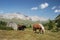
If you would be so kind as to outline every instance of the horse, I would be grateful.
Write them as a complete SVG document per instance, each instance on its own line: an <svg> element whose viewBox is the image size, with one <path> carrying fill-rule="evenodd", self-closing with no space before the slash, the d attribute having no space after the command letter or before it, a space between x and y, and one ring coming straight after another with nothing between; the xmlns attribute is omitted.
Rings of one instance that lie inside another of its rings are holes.
<svg viewBox="0 0 60 40"><path fill-rule="evenodd" d="M18 26L17 25L15 22L8 22L6 26L9 27L13 28L12 29L17 31Z"/></svg>
<svg viewBox="0 0 60 40"><path fill-rule="evenodd" d="M45 33L45 30L43 25L38 23L39 24L33 24L33 31L37 32L35 31L38 29L40 33Z"/></svg>
<svg viewBox="0 0 60 40"><path fill-rule="evenodd" d="M18 30L23 30L27 27L24 25L19 25L18 23Z"/></svg>

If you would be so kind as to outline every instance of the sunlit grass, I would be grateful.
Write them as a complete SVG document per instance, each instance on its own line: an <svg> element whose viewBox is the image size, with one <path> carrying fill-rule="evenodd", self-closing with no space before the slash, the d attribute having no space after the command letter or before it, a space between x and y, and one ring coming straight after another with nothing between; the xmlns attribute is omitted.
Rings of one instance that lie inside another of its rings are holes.
<svg viewBox="0 0 60 40"><path fill-rule="evenodd" d="M60 40L60 32L51 32L47 30L46 30L45 34L38 34L33 32L32 29L28 29L30 28L27 29L23 31L21 30L20 32L19 30L17 31L9 30L11 31L4 30L0 30L0 40Z"/></svg>

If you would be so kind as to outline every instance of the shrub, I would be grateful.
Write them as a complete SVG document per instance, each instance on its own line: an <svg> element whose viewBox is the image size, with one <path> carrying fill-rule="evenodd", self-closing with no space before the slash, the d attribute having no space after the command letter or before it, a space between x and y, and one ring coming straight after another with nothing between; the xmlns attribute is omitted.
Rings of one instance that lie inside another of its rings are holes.
<svg viewBox="0 0 60 40"><path fill-rule="evenodd" d="M10 27L6 27L7 22L1 21L0 22L0 30L14 30Z"/></svg>
<svg viewBox="0 0 60 40"><path fill-rule="evenodd" d="M60 14L55 18L55 22L57 23L56 27L57 26L56 30L59 31L60 29Z"/></svg>
<svg viewBox="0 0 60 40"><path fill-rule="evenodd" d="M56 25L54 21L53 20L49 20L48 26L48 30L52 30L55 29Z"/></svg>
<svg viewBox="0 0 60 40"><path fill-rule="evenodd" d="M7 23L8 22L0 21L0 25L6 25Z"/></svg>

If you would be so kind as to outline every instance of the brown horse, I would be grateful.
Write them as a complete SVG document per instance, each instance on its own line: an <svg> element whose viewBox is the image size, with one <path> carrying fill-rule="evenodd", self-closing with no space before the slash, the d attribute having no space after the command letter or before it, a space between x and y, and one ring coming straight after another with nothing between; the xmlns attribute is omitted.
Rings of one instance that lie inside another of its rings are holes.
<svg viewBox="0 0 60 40"><path fill-rule="evenodd" d="M35 31L35 33L38 28L39 32L44 33L45 31L44 26L43 25L38 23L39 24L33 24L33 31Z"/></svg>
<svg viewBox="0 0 60 40"><path fill-rule="evenodd" d="M24 25L19 25L18 23L18 30L23 30L27 27Z"/></svg>

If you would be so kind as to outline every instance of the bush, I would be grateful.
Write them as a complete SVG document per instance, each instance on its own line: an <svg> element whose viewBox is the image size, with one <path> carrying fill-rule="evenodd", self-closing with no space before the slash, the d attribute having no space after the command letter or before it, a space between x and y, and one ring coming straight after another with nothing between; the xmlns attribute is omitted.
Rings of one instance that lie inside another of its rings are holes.
<svg viewBox="0 0 60 40"><path fill-rule="evenodd" d="M55 22L57 23L56 27L57 26L56 30L59 31L60 29L60 14L55 18Z"/></svg>
<svg viewBox="0 0 60 40"><path fill-rule="evenodd" d="M57 21L57 26L56 30L59 31L60 31L60 20Z"/></svg>
<svg viewBox="0 0 60 40"><path fill-rule="evenodd" d="M0 21L0 25L6 25L7 23L8 22Z"/></svg>
<svg viewBox="0 0 60 40"><path fill-rule="evenodd" d="M48 30L51 30L55 29L56 25L54 21L50 20L49 21L48 26Z"/></svg>
<svg viewBox="0 0 60 40"><path fill-rule="evenodd" d="M0 30L14 30L10 27L6 27L7 22L1 21L0 22Z"/></svg>
<svg viewBox="0 0 60 40"><path fill-rule="evenodd" d="M0 30L14 30L10 27L7 27L3 25L0 25Z"/></svg>

